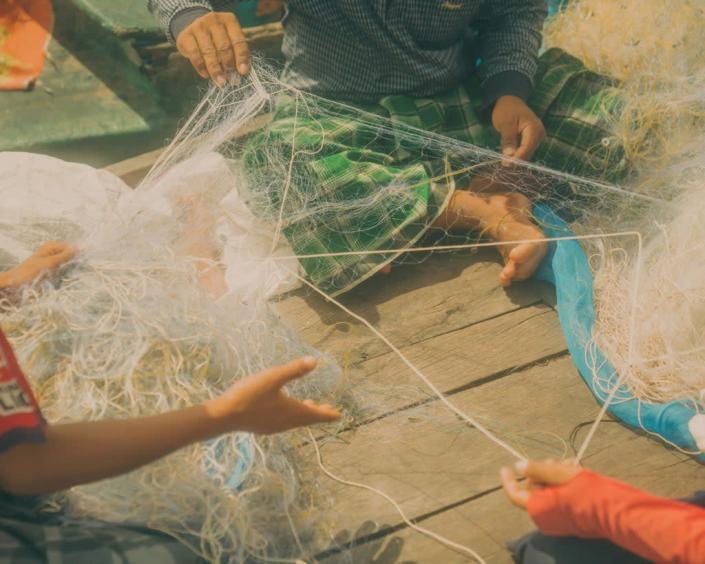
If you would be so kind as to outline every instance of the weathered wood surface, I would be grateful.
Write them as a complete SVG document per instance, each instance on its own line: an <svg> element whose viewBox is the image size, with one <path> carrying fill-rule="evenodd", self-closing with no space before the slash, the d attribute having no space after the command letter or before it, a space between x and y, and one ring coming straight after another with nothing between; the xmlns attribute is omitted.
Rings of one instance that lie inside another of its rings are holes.
<svg viewBox="0 0 705 564"><path fill-rule="evenodd" d="M348 433L322 446L323 460L327 467L345 479L362 482L383 490L397 500L411 518L418 519L420 524L455 541L470 546L490 561L509 561L504 543L532 529L530 522L499 493L498 468L512 462L512 457L468 426L451 418L437 401L420 408L399 412ZM578 426L593 419L598 407L575 373L569 358L564 357L451 396L451 401L467 413L480 414L501 437L533 457L562 456L562 447L559 438L569 444L571 432ZM682 454L667 450L661 445L608 420L599 429L585 461L587 465L663 495L683 496L695 490L701 468ZM404 529L394 509L383 499L373 493L337 485L332 486L338 529L355 531L368 519L386 527L390 535L404 540L399 561L434 562L466 562L466 558L413 531ZM337 553L326 560L363 562L352 551L351 559Z"/></svg>
<svg viewBox="0 0 705 564"><path fill-rule="evenodd" d="M476 253L435 254L420 265L395 267L389 276L378 275L340 299L385 334L462 411L478 418L502 439L531 457L572 455L599 409L568 357L549 288L536 282L520 284L506 292L497 285L499 266L491 249ZM419 524L478 551L488 562L510 562L505 542L533 529L527 515L510 505L499 488L498 467L513 462L510 455L448 410L400 360L364 326L318 296L303 289L284 297L275 307L306 341L337 359L362 402L368 406L352 427L332 438L318 432L325 465L340 477L374 486L391 495ZM469 562L467 558L407 528L389 502L369 492L322 479L333 500L333 509L326 518L330 537L358 539L353 550L334 548L320 555L318 561L391 564L397 562L442 563ZM588 466L662 495L683 496L697 488L701 467L687 457L608 419L599 428L585 459ZM145 166L149 158L122 169L125 174ZM313 458L313 445L305 445L306 452Z"/></svg>

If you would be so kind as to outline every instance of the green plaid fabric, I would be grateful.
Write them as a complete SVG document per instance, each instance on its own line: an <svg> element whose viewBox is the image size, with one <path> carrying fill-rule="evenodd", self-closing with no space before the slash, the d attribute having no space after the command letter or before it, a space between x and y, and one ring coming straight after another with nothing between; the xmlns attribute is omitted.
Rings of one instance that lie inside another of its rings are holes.
<svg viewBox="0 0 705 564"><path fill-rule="evenodd" d="M483 148L499 149L499 135L482 115L479 83L474 80L431 99L389 95L373 106L349 108L323 101L311 108L288 96L279 100L272 124L246 141L242 155L253 195L252 204L256 212L278 223L281 216L284 235L297 255L348 253L352 254L300 259L312 283L333 295L345 292L369 277L422 237L444 209L461 177L448 173L457 167L451 143L445 149L442 141L448 137ZM582 176L614 180L624 175L627 167L619 140L610 132L610 123L620 110L619 91L610 80L587 70L578 60L555 48L540 57L535 89L528 103L543 120L548 136L534 158L549 167ZM378 249L400 249L397 254L371 255L363 252ZM282 186L284 177L291 180Z"/></svg>

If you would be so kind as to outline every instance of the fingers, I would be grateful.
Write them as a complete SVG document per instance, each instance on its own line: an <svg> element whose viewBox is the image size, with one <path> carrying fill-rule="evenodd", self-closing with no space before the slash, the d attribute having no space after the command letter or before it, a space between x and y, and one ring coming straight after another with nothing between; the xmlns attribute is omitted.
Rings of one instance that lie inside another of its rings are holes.
<svg viewBox="0 0 705 564"><path fill-rule="evenodd" d="M528 479L535 483L550 485L559 485L567 482L577 475L581 471L580 467L576 465L574 461L529 461L525 463L517 463L517 470Z"/></svg>
<svg viewBox="0 0 705 564"><path fill-rule="evenodd" d="M525 125L520 134L521 139L521 143L519 147L514 153L514 158L528 161L531 160L536 150L545 137L545 130L542 123L538 120L532 120Z"/></svg>
<svg viewBox="0 0 705 564"><path fill-rule="evenodd" d="M523 99L512 95L505 95L497 99L492 114L492 123L500 135L501 151L506 158L529 160L545 137L545 130L541 121ZM506 167L512 167L511 161L504 159L501 164Z"/></svg>
<svg viewBox="0 0 705 564"><path fill-rule="evenodd" d="M75 255L77 251L77 248L69 244L62 241L48 241L39 247L33 256L43 259L49 268L55 268L72 259Z"/></svg>
<svg viewBox="0 0 705 564"><path fill-rule="evenodd" d="M242 75L247 74L250 70L251 54L245 36L234 15L232 18L225 18L224 25L235 54L237 66L237 71Z"/></svg>
<svg viewBox="0 0 705 564"><path fill-rule="evenodd" d="M292 403L291 407L293 414L290 419L293 425L297 426L304 426L322 423L328 423L336 421L340 418L341 414L336 408L328 404L318 405L312 402L308 403L300 402L291 398L286 398Z"/></svg>
<svg viewBox="0 0 705 564"><path fill-rule="evenodd" d="M201 77L206 78L210 77L216 85L221 87L225 85L229 75L236 71L243 75L250 71L250 52L244 35L235 16L230 13L210 13L199 18L193 22L180 33L177 39L177 47L180 53L188 59Z"/></svg>
<svg viewBox="0 0 705 564"><path fill-rule="evenodd" d="M339 410L329 404L325 404L319 405L312 401L308 400L302 402L288 397L288 401L297 403L299 415L303 425L332 422L338 420L341 415Z"/></svg>
<svg viewBox="0 0 705 564"><path fill-rule="evenodd" d="M499 131L501 138L501 148L502 154L508 157L515 157L515 154L519 145L520 137L518 128L515 123L508 123L503 125L502 125ZM507 161L501 163L505 166L512 164Z"/></svg>
<svg viewBox="0 0 705 564"><path fill-rule="evenodd" d="M76 248L71 246L67 246L66 248L57 252L48 258L48 262L51 269L56 268L69 261L75 256L76 252Z"/></svg>
<svg viewBox="0 0 705 564"><path fill-rule="evenodd" d="M317 363L317 359L310 356L297 359L286 364L269 369L264 374L267 378L269 385L274 389L278 389L293 380L301 377L312 371L315 367Z"/></svg>
<svg viewBox="0 0 705 564"><path fill-rule="evenodd" d="M500 471L500 476L503 488L507 496L514 505L526 509L529 501L530 493L524 486L517 481L512 469L504 466Z"/></svg>
<svg viewBox="0 0 705 564"><path fill-rule="evenodd" d="M222 73L217 79L213 78L217 85L223 87L226 82L226 77L235 72L236 68L234 48L229 38L228 34L224 25L221 24L212 26L209 30L218 65Z"/></svg>
<svg viewBox="0 0 705 564"><path fill-rule="evenodd" d="M180 53L189 60L201 78L208 78L208 72L202 55L195 37L193 33L189 32L189 27L179 35L177 42L177 47Z"/></svg>
<svg viewBox="0 0 705 564"><path fill-rule="evenodd" d="M198 28L194 31L194 36L201 56L204 62L208 75L215 84L221 87L225 85L225 79L224 72L219 61L217 52L212 38L210 29L206 27Z"/></svg>

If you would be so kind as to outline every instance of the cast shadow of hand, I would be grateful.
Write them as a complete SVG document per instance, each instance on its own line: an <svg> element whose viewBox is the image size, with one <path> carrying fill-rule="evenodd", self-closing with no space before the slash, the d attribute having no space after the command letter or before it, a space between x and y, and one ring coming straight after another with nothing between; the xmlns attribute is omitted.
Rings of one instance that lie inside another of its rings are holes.
<svg viewBox="0 0 705 564"><path fill-rule="evenodd" d="M330 547L326 552L329 556L323 560L324 562L346 564L417 564L413 561L400 559L405 540L398 536L383 533L392 527L384 524L380 525L372 521L366 521L353 533L349 530L345 529L339 532L332 541Z"/></svg>

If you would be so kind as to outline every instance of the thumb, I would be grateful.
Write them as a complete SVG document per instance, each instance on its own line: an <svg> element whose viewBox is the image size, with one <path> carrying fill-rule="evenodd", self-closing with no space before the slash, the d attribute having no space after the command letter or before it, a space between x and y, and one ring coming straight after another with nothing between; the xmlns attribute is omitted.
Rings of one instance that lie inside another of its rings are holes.
<svg viewBox="0 0 705 564"><path fill-rule="evenodd" d="M505 124L498 129L501 137L501 146L502 154L509 157L513 157L519 145L519 132L517 127L512 124Z"/></svg>

